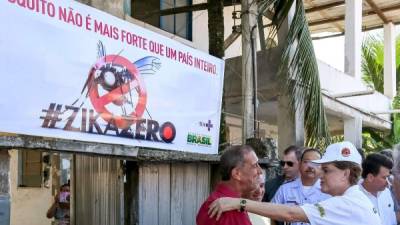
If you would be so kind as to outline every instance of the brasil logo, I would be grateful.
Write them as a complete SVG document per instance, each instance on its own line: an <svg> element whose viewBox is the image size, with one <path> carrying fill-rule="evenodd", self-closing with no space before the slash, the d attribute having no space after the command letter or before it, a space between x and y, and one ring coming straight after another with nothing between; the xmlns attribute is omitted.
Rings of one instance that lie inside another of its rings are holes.
<svg viewBox="0 0 400 225"><path fill-rule="evenodd" d="M187 136L187 142L188 144L192 144L206 146L210 146L212 145L211 140L211 136L206 135L202 135L191 133L190 132Z"/></svg>

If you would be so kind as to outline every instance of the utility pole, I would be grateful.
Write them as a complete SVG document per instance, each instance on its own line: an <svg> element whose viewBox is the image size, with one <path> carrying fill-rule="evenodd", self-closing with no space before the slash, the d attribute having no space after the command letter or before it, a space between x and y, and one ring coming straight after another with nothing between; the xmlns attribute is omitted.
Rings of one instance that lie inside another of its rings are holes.
<svg viewBox="0 0 400 225"><path fill-rule="evenodd" d="M255 0L242 0L241 3L242 18L241 22L242 40L242 88L243 104L242 106L243 118L242 143L246 143L246 138L256 137L256 118L255 114L257 110L256 108L257 78L256 74L257 70L256 54L257 50L257 37L256 33L257 23L257 4Z"/></svg>

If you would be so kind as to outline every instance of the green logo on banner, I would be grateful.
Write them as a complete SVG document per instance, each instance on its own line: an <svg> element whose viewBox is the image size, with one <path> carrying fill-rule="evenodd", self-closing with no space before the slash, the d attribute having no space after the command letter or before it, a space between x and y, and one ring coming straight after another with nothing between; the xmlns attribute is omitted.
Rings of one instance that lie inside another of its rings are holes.
<svg viewBox="0 0 400 225"><path fill-rule="evenodd" d="M212 145L211 140L211 136L204 135L200 135L192 133L189 133L187 136L187 143L191 144L195 144L200 145L210 146Z"/></svg>

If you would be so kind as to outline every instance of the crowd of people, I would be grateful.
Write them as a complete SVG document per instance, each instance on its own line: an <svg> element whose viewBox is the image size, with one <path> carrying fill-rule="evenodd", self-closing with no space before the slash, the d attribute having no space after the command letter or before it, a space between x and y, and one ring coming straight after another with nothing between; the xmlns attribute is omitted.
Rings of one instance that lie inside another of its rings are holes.
<svg viewBox="0 0 400 225"><path fill-rule="evenodd" d="M265 173L258 163L258 159L253 149L249 146L233 146L224 151L221 157L220 168L222 180L200 208L196 220L197 225L265 225L271 223L280 224L303 225L309 224L314 225L397 225L400 220L400 208L398 202L400 195L400 180L392 175L393 167L393 158L390 152L373 153L364 158L351 142L339 142L329 145L322 156L320 149L291 146L284 151L280 165L283 170L283 174L265 182Z"/></svg>

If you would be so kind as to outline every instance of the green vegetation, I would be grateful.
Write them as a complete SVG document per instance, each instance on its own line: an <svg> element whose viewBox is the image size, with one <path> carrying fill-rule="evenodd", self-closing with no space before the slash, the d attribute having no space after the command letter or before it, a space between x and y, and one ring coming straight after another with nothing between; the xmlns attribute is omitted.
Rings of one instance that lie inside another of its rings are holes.
<svg viewBox="0 0 400 225"><path fill-rule="evenodd" d="M363 41L362 48L362 65L363 79L365 83L379 92L383 93L384 67L384 42L381 35L370 35ZM370 128L363 128L363 148L368 152L378 151L387 148L392 148L392 146L400 142L400 114L392 114L391 118L393 123L392 128L390 133L385 133L381 131ZM400 74L400 35L396 39L396 71L397 89L399 88ZM398 95L393 99L392 106L393 109L400 109L400 96Z"/></svg>

